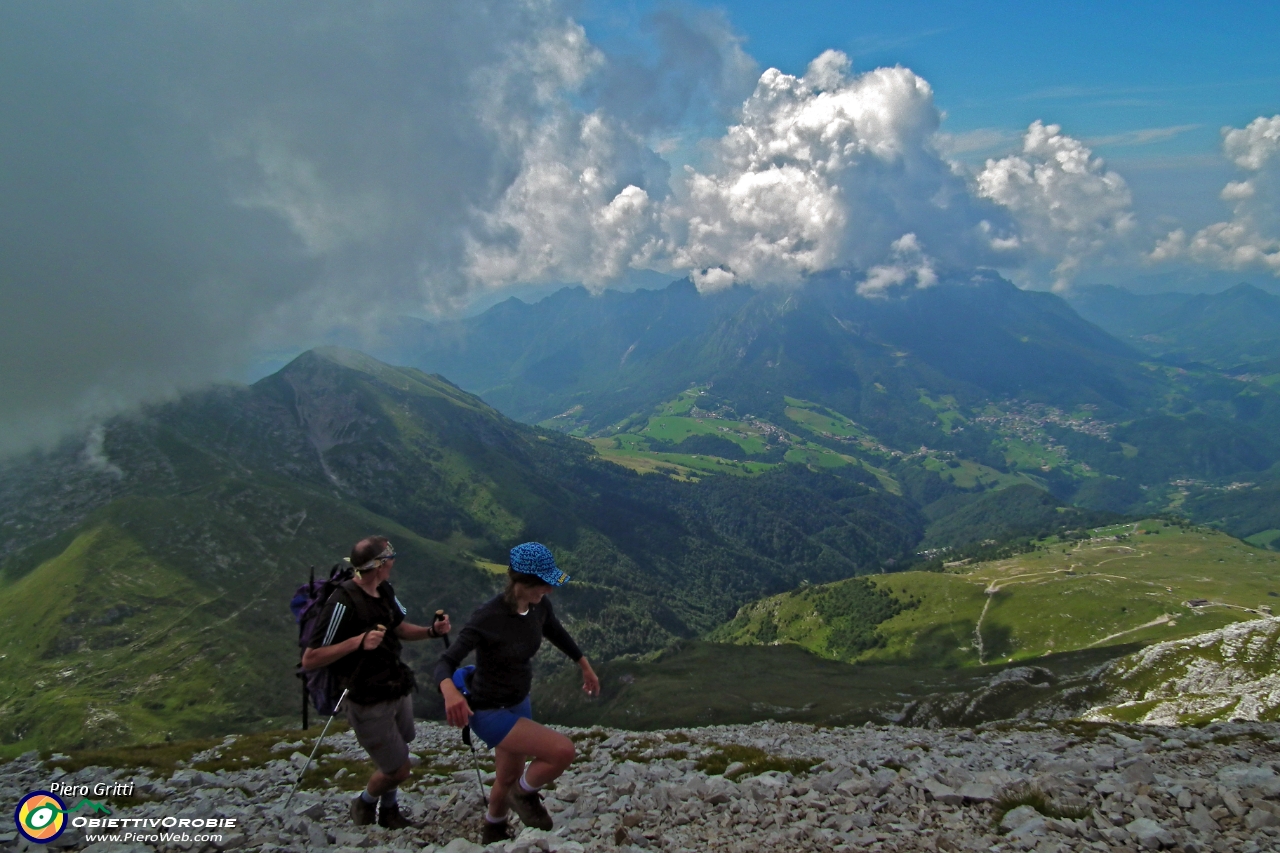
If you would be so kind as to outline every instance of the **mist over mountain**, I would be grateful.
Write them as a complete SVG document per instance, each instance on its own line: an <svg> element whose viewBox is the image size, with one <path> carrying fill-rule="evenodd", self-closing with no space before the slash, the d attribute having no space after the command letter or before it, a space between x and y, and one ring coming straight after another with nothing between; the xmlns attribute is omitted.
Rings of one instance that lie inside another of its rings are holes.
<svg viewBox="0 0 1280 853"><path fill-rule="evenodd" d="M1247 283L1240 283L1220 292L1210 294L1172 293L1139 294L1116 286L1098 286L1078 289L1067 295L1070 303L1082 316L1146 354L1174 363L1203 362L1221 369L1280 358L1280 297Z"/></svg>

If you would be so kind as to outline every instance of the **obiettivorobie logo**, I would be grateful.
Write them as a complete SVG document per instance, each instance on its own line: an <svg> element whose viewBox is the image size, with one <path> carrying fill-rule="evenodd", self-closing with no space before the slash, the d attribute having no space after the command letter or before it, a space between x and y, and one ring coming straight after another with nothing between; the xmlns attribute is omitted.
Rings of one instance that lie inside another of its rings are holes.
<svg viewBox="0 0 1280 853"><path fill-rule="evenodd" d="M105 803L83 798L68 809L63 800L52 791L32 791L23 797L15 810L14 819L18 830L25 839L38 844L47 844L58 838L68 826L87 831L83 841L91 843L98 841L151 843L182 842L222 842L222 834L159 833L158 829L233 829L237 827L237 819L214 816L202 818L181 818L174 816L147 817L114 817ZM119 794L133 786L94 785L93 794ZM67 786L63 793L77 794L90 791L88 786ZM108 817L88 817L76 813L86 808ZM117 829L136 830L151 830L151 833L131 831L117 834ZM89 834L96 830L111 830L108 834ZM50 786L59 789L58 782Z"/></svg>
<svg viewBox="0 0 1280 853"><path fill-rule="evenodd" d="M37 844L46 844L58 838L65 829L68 821L68 815L86 806L95 811L110 815L110 810L105 804L84 798L69 810L59 797L49 791L33 791L24 796L15 810L14 818L17 829L23 837Z"/></svg>

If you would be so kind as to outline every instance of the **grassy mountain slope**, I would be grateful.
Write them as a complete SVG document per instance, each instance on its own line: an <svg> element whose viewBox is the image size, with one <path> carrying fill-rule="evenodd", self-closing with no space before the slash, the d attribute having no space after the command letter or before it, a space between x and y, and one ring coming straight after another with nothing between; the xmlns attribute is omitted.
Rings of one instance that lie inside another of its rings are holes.
<svg viewBox="0 0 1280 853"><path fill-rule="evenodd" d="M1055 543L1013 558L974 566L955 566L945 573L905 572L806 588L750 604L712 638L739 643L796 643L816 653L845 661L967 665L1028 660L1048 654L1134 643L1150 643L1192 635L1257 615L1257 609L1280 594L1280 558L1213 531L1149 522L1096 530L1087 541ZM850 643L850 627L841 623L850 611L868 614L856 627L863 641ZM1210 602L1202 607L1185 604L1197 598Z"/></svg>
<svg viewBox="0 0 1280 853"><path fill-rule="evenodd" d="M415 535L393 522L319 492L244 480L223 480L202 492L155 497L125 496L96 511L59 539L68 543L50 559L25 561L21 552L6 563L0 611L0 639L7 651L0 663L3 696L0 737L13 751L41 744L65 746L204 735L294 722L298 708L296 628L284 605L312 563L324 573L344 544L377 529L392 537L401 555L394 583L413 620L424 621L437 606L459 613L493 586L489 576L453 550ZM413 643L409 654L420 664L427 664L438 649Z"/></svg>
<svg viewBox="0 0 1280 853"><path fill-rule="evenodd" d="M825 725L854 725L870 721L881 723L902 720L903 706L938 697L964 697L981 692L1010 665L957 668L886 665L849 665L825 659L795 645L745 646L687 640L648 659L618 659L600 667L602 690L600 700L586 700L569 672L536 684L533 698L540 717L559 724L581 726L604 725L638 729L662 729L693 724L722 725L768 720L786 720ZM1036 665L1060 678L1079 678L1095 667L1123 654L1126 648L1107 648L1040 659ZM967 721L970 725L1007 716L1006 709L1019 710L1016 699L1041 700L1044 690L1026 689L1030 696L1004 697L1008 702L984 704L980 718Z"/></svg>
<svg viewBox="0 0 1280 853"><path fill-rule="evenodd" d="M1105 520L1105 514L1087 512L1065 506L1048 493L1027 483L981 494L952 508L953 501L940 501L926 508L926 514L938 513L936 521L928 527L920 548L957 548L988 540L1002 541L1023 537L1038 538L1063 530L1093 526Z"/></svg>
<svg viewBox="0 0 1280 853"><path fill-rule="evenodd" d="M220 387L114 420L81 443L13 462L0 473L0 636L17 645L0 663L0 740L69 745L221 731L279 723L297 709L295 627L285 605L312 563L324 571L360 537L378 531L391 537L401 554L394 581L413 618L423 621L438 606L462 618L498 585L507 547L528 538L547 542L576 581L556 596L562 614L594 659L648 651L718 625L745 601L796 586L872 571L911 552L924 522L908 501L855 480L795 468L756 478L683 482L639 475L601 460L585 441L513 422L440 378L385 365L351 350L310 352L252 387ZM440 648L435 643L408 646L421 673Z"/></svg>

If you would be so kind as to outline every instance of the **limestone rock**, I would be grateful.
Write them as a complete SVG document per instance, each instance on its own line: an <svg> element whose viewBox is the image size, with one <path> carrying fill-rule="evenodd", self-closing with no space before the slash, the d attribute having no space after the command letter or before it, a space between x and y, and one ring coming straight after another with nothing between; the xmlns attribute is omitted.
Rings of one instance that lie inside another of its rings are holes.
<svg viewBox="0 0 1280 853"><path fill-rule="evenodd" d="M1174 835L1154 820L1147 818L1137 818L1125 826L1126 830L1134 837L1143 848L1154 850L1172 846L1175 842Z"/></svg>

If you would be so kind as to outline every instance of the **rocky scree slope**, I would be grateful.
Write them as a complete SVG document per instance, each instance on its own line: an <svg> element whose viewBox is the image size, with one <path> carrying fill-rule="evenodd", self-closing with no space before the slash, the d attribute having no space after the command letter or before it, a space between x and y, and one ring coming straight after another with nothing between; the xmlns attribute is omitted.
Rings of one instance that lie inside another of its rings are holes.
<svg viewBox="0 0 1280 853"><path fill-rule="evenodd" d="M901 727L826 728L766 722L753 725L670 730L643 734L602 728L564 730L577 742L578 758L545 799L557 825L551 833L525 829L517 839L488 849L505 853L609 851L866 851L1107 851L1137 849L1255 853L1280 847L1280 728L1273 724L1214 724L1201 730L1088 724L999 726L933 731ZM421 756L413 781L401 792L401 805L423 828L392 831L351 826L346 805L364 779L363 755L350 733L332 736L319 768L286 811L282 805L313 741L307 738L278 740L254 766L234 767L243 743L233 736L170 767L88 767L74 757L27 755L0 767L0 792L11 801L50 782L132 781L149 802L116 807L119 817L237 817L238 827L200 850L296 851L334 849L476 853L481 807L476 778L456 731L437 724L419 723L414 755ZM97 842L90 850L141 853L151 847ZM53 846L66 849L83 845L83 837L69 829Z"/></svg>

